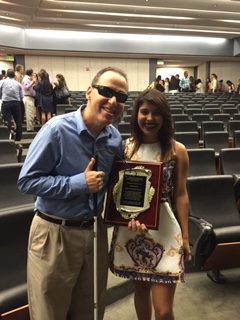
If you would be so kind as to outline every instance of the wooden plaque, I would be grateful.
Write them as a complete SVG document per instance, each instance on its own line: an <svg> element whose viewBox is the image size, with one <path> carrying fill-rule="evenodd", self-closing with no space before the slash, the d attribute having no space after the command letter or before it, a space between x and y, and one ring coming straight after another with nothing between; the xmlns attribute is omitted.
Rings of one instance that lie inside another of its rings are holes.
<svg viewBox="0 0 240 320"><path fill-rule="evenodd" d="M158 230L160 211L161 190L162 174L162 163L154 163L134 161L115 161L113 164L112 171L110 177L104 216L105 223L113 225L127 226L129 221L133 218L145 224L148 229Z"/></svg>

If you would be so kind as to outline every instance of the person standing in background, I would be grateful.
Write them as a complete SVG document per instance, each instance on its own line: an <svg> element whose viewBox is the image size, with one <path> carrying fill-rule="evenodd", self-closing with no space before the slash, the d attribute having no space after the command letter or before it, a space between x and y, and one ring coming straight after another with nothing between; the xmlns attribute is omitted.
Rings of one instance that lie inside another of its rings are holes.
<svg viewBox="0 0 240 320"><path fill-rule="evenodd" d="M158 75L157 79L156 77L156 85L155 87L158 91L163 92L164 92L164 82L161 78L161 75Z"/></svg>
<svg viewBox="0 0 240 320"><path fill-rule="evenodd" d="M180 81L179 74L177 74L176 73L175 78L178 84L178 92L180 92L180 86L179 85Z"/></svg>
<svg viewBox="0 0 240 320"><path fill-rule="evenodd" d="M237 93L240 95L240 78L238 81Z"/></svg>
<svg viewBox="0 0 240 320"><path fill-rule="evenodd" d="M191 92L195 92L196 90L195 86L196 86L194 77L192 76L190 76L189 79L189 86L190 84L189 91Z"/></svg>
<svg viewBox="0 0 240 320"><path fill-rule="evenodd" d="M0 75L1 77L2 75L1 80L3 79L6 79L6 70L1 70L1 75Z"/></svg>
<svg viewBox="0 0 240 320"><path fill-rule="evenodd" d="M22 137L22 123L21 106L20 102L22 101L23 97L22 87L19 82L14 79L15 74L13 69L7 69L7 78L0 81L0 99L2 99L2 113L4 121L7 125L10 133L12 128L11 123L13 118L16 127L16 131L15 140L20 141Z"/></svg>
<svg viewBox="0 0 240 320"><path fill-rule="evenodd" d="M170 80L169 83L169 93L173 93L172 94L180 92L179 91L179 81L172 75Z"/></svg>
<svg viewBox="0 0 240 320"><path fill-rule="evenodd" d="M195 92L198 94L203 94L204 93L203 86L201 79L197 79L196 82L195 88Z"/></svg>
<svg viewBox="0 0 240 320"><path fill-rule="evenodd" d="M55 85L54 89L53 100L54 110L54 114L57 114L57 104L66 104L71 105L70 97L64 98L60 98L62 99L57 98L56 93L57 90L61 90L61 89L64 85L68 90L69 91L65 77L61 74L57 74L55 79L53 80L53 84Z"/></svg>
<svg viewBox="0 0 240 320"><path fill-rule="evenodd" d="M166 77L164 83L164 91L165 93L169 93L169 79L170 78Z"/></svg>
<svg viewBox="0 0 240 320"><path fill-rule="evenodd" d="M181 89L182 92L189 92L190 88L190 85L188 75L188 71L185 71L184 73L184 77L180 80L179 85Z"/></svg>
<svg viewBox="0 0 240 320"><path fill-rule="evenodd" d="M51 120L53 109L53 88L51 83L49 79L49 76L45 69L41 69L38 74L39 81L38 81L36 86L34 86L34 90L38 93L39 103L40 108L41 106L41 125L44 125L50 118Z"/></svg>
<svg viewBox="0 0 240 320"><path fill-rule="evenodd" d="M94 247L93 242L94 234L93 223L94 211L93 194L97 192L98 236L98 319L102 320L104 315L108 267L108 252L107 229L101 217L107 187L112 165L115 158L122 157L122 141L121 136L117 129L112 125L124 110L124 105L128 97L128 83L126 75L122 70L112 67L107 67L98 72L86 90L86 96L87 104L80 107L77 111L54 117L47 122L38 133L31 144L18 180L18 187L21 192L38 196L35 203L36 212L30 230L27 271L29 308L31 320L94 320ZM94 156L98 156L97 168L94 168L95 163Z"/></svg>
<svg viewBox="0 0 240 320"><path fill-rule="evenodd" d="M223 80L219 80L219 93L221 94L225 92L225 87L223 83Z"/></svg>
<svg viewBox="0 0 240 320"><path fill-rule="evenodd" d="M226 81L226 82L228 86L228 93L234 93L235 89L235 87L233 83L229 80Z"/></svg>
<svg viewBox="0 0 240 320"><path fill-rule="evenodd" d="M36 92L33 88L38 84L33 80L33 69L29 68L30 69L27 69L24 77L21 83L23 91L24 99L23 97L24 108L25 106L26 126L27 132L33 132L34 130L36 112L35 101Z"/></svg>
<svg viewBox="0 0 240 320"><path fill-rule="evenodd" d="M218 78L216 74L214 73L212 73L210 79L211 79L210 86L210 92L212 93L216 93L218 88L218 83L217 78Z"/></svg>
<svg viewBox="0 0 240 320"><path fill-rule="evenodd" d="M21 84L23 77L24 72L24 68L23 65L19 64L18 63L15 67L15 80ZM24 122L25 109L23 101L20 101L21 109L22 125Z"/></svg>
<svg viewBox="0 0 240 320"><path fill-rule="evenodd" d="M211 81L209 77L207 77L206 82L205 93L210 93L210 87Z"/></svg>

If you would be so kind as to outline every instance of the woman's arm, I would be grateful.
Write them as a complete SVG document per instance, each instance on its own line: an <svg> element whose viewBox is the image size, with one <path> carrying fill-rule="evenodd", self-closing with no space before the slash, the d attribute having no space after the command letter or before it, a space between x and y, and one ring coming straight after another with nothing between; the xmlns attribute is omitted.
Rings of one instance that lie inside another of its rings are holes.
<svg viewBox="0 0 240 320"><path fill-rule="evenodd" d="M188 155L185 146L180 143L176 142L175 146L176 150L177 161L174 174L173 189L173 196L176 208L177 216L178 221L182 232L183 242L184 255L185 261L188 261L190 251L188 233L188 196L186 186L187 173L189 162Z"/></svg>

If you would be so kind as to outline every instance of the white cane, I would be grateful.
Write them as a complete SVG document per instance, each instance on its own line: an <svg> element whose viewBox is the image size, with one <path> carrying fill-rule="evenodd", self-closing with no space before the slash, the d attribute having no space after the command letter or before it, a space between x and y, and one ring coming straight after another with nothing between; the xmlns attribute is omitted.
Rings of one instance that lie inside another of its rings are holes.
<svg viewBox="0 0 240 320"><path fill-rule="evenodd" d="M98 320L98 291L97 276L98 272L97 263L97 231L98 213L97 192L93 194L94 215L94 320ZM95 162L93 170L97 171L98 163L98 158L96 154L95 157Z"/></svg>

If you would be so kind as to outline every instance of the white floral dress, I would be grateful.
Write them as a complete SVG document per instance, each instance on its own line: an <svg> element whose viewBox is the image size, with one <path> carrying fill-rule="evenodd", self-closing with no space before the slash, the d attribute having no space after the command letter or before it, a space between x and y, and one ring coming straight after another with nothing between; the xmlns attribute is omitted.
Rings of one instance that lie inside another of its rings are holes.
<svg viewBox="0 0 240 320"><path fill-rule="evenodd" d="M162 190L159 225L158 230L150 230L146 233L138 232L134 232L125 227L115 227L113 233L110 252L110 270L117 276L134 280L148 281L158 283L171 283L184 282L184 265L183 258L182 235L180 227L174 213L175 210L172 197L173 175L174 167L176 163L175 157L163 166ZM158 142L153 144L142 144L137 153L130 159L136 161L160 162L160 156L161 148ZM128 153L132 146L128 139L126 146L125 153L127 158Z"/></svg>

